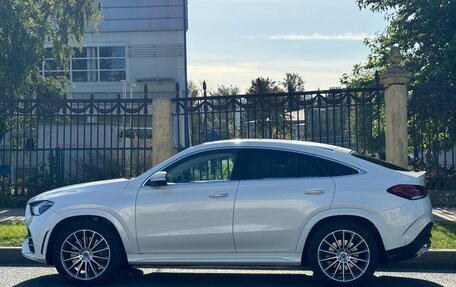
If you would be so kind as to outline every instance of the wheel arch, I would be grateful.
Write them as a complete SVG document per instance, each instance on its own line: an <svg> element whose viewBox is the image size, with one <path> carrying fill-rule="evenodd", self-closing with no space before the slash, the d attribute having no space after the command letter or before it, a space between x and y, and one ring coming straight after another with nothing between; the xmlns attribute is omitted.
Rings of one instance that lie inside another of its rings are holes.
<svg viewBox="0 0 456 287"><path fill-rule="evenodd" d="M93 214L91 215L77 215L69 216L63 219L56 224L52 230L46 245L46 260L47 264L52 265L54 264L52 255L53 247L58 236L61 231L69 224L76 222L86 221L87 222L100 222L104 224L110 228L122 243L122 247L126 259L127 253L127 247L130 246L130 241L122 228L120 231L118 227L120 223L114 221L114 223L109 219L105 216L97 215Z"/></svg>
<svg viewBox="0 0 456 287"><path fill-rule="evenodd" d="M380 263L386 263L385 250L383 240L377 228L374 223L362 216L358 214L346 214L344 215L332 215L325 217L321 218L317 221L310 227L308 227L308 230L303 247L301 247L302 253L301 264L304 266L309 266L308 257L309 248L312 237L315 233L318 228L330 222L343 221L355 222L367 228L374 238L378 246L379 250L379 255Z"/></svg>

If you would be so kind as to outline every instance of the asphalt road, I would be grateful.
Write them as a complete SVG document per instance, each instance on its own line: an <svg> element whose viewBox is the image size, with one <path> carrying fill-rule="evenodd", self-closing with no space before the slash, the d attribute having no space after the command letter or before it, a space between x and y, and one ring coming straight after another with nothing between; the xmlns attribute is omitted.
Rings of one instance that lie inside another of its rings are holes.
<svg viewBox="0 0 456 287"><path fill-rule="evenodd" d="M214 287L231 286L235 287L242 286L274 286L281 287L296 286L317 287L325 285L315 280L309 271L258 270L217 270L195 269L162 269L142 268L140 269L131 269L130 274L114 281L106 286L152 286L156 287L165 286L172 287L183 286ZM372 280L368 282L365 286L374 287L435 287L439 286L450 287L456 287L456 273L421 273L377 272ZM0 287L7 287L16 286L20 287L43 286L49 287L60 286L69 286L56 272L54 268L46 267L6 267L0 266Z"/></svg>

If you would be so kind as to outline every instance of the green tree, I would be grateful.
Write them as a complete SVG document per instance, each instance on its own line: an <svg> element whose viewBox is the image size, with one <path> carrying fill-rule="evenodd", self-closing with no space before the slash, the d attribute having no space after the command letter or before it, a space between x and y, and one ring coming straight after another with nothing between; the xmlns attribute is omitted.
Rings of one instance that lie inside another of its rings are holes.
<svg viewBox="0 0 456 287"><path fill-rule="evenodd" d="M392 46L397 45L402 51L404 58L403 63L406 69L413 74L411 81L411 85L442 86L455 86L456 79L456 0L356 0L361 9L368 9L375 12L384 13L389 24L383 32L370 39L365 39L365 44L370 48L371 52L365 63L354 65L352 73L342 75L341 83L348 87L367 87L375 84L375 72L384 73L388 66L388 52ZM440 143L453 142L447 146L454 146L456 135L454 125L454 113L440 111L439 116L429 117L429 110L415 109L414 114L409 120L409 126L413 128L415 135L429 135L429 138L421 139L417 142L423 142L423 146L417 148L421 150L428 148L435 138L441 138ZM435 106L439 101L448 98L445 91L428 92L424 102L414 104L419 107L426 105ZM378 113L383 119L383 108L373 111L374 119ZM444 128L437 128L440 122ZM412 100L418 100L414 96Z"/></svg>
<svg viewBox="0 0 456 287"><path fill-rule="evenodd" d="M265 77L259 77L251 81L251 86L247 89L247 94L259 94L276 93L283 92L283 90L279 87L278 87L276 82L272 80L268 77L264 78Z"/></svg>
<svg viewBox="0 0 456 287"><path fill-rule="evenodd" d="M188 97L191 98L195 98L199 96L200 94L198 87L194 81L190 80L188 83L187 87L188 91Z"/></svg>
<svg viewBox="0 0 456 287"><path fill-rule="evenodd" d="M404 64L409 71L413 72L412 84L423 85L456 85L456 0L357 0L360 9L369 9L375 12L385 13L387 19L389 23L385 31L377 35L372 39L366 39L365 43L372 50L365 64L355 65L351 75L344 75L342 81L346 85L352 86L358 82L374 80L374 71L384 71L387 66L388 51L393 45L397 45L402 49L404 56Z"/></svg>
<svg viewBox="0 0 456 287"><path fill-rule="evenodd" d="M48 99L69 96L68 89L70 82L65 77L45 78L41 76L38 69L45 57L54 58L57 68L63 70L68 69L69 61L75 46L81 46L85 32L89 29L94 30L96 24L102 18L99 0L0 0L0 99L31 98L37 98ZM13 119L0 115L0 139L5 131L20 124L24 125L28 123L20 123ZM53 47L47 50L46 47ZM43 104L47 106L51 104Z"/></svg>
<svg viewBox="0 0 456 287"><path fill-rule="evenodd" d="M231 86L219 85L214 91L210 91L210 95L213 96L222 96L239 95L240 93L240 88L236 86L230 85Z"/></svg>
<svg viewBox="0 0 456 287"><path fill-rule="evenodd" d="M64 69L68 68L70 58L73 52L73 46L81 46L85 32L89 29L95 29L94 25L101 20L100 0L40 0L0 0L0 98L17 98L38 96L29 92L39 87L41 91L45 86L54 91L58 89L57 95L65 92L65 79L51 79L45 80L39 77L38 68L45 56L46 52L45 46L52 46L49 56L55 59L58 68Z"/></svg>
<svg viewBox="0 0 456 287"><path fill-rule="evenodd" d="M234 103L232 98L215 98L212 102L219 108L213 109L207 114L209 127L213 134L212 139L227 139L239 137L240 133L240 127L239 122L242 112L236 104ZM215 97L234 96L240 94L240 88L232 85L228 86L224 85L218 85L215 90L209 92L209 96Z"/></svg>
<svg viewBox="0 0 456 287"><path fill-rule="evenodd" d="M190 130L192 141L195 144L213 140L233 138L239 135L239 124L236 124L236 113L240 113L237 106L235 105L233 110L231 99L221 98L216 98L222 96L227 96L238 95L240 91L239 87L230 85L230 86L221 85L217 86L215 90L207 90L208 97L205 99L202 97L203 91L199 89L197 85L193 81L189 81L188 85L189 97L194 98L198 98L201 100L192 101L193 107L198 107L198 110L191 112L189 116L191 125Z"/></svg>
<svg viewBox="0 0 456 287"><path fill-rule="evenodd" d="M286 95L273 95L279 93L284 93L284 90L279 87L276 82L267 77L259 77L251 81L251 85L247 91L248 97L246 96L247 104L251 106L245 110L245 115L243 124L244 137L269 138L288 138L291 124L289 114L285 112L286 108L285 99L286 101Z"/></svg>
<svg viewBox="0 0 456 287"><path fill-rule="evenodd" d="M305 82L300 74L296 73L287 73L286 72L285 77L281 83L285 90L289 93L301 92L305 90L304 86Z"/></svg>

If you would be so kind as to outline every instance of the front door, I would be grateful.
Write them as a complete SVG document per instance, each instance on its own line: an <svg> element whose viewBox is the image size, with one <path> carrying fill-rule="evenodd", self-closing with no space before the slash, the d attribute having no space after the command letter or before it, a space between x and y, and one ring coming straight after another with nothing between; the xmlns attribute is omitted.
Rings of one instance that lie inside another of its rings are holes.
<svg viewBox="0 0 456 287"><path fill-rule="evenodd" d="M168 182L167 186L153 187L145 186L140 189L138 194L136 211L137 233L138 242L141 253L193 254L198 253L231 253L235 252L232 230L234 201L239 181L231 181L237 157L237 150L219 150L221 151L203 152L189 156L165 168L168 175Z"/></svg>

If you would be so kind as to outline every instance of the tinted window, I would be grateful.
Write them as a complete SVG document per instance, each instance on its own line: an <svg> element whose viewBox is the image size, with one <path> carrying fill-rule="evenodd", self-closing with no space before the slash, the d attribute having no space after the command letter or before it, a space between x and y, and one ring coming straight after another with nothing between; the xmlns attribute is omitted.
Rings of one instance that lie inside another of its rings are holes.
<svg viewBox="0 0 456 287"><path fill-rule="evenodd" d="M359 173L357 170L342 164L330 160L322 159L324 158L315 157L315 158L323 169L327 176L340 176L357 174Z"/></svg>
<svg viewBox="0 0 456 287"><path fill-rule="evenodd" d="M165 169L167 171L169 183L183 183L207 181L227 181L231 179L236 159L236 151L218 151L216 152L207 152L188 157L176 163Z"/></svg>
<svg viewBox="0 0 456 287"><path fill-rule="evenodd" d="M298 153L272 150L264 150L260 149L254 150L242 150L243 163L242 164L240 176L241 179L253 179L276 178L290 178L309 177L324 176L323 172L317 164L312 156L303 155Z"/></svg>
<svg viewBox="0 0 456 287"><path fill-rule="evenodd" d="M356 153L357 152L352 152L352 156L362 159L367 161L384 167L390 169L400 171L409 171L409 170L399 166L384 161L376 158L360 154Z"/></svg>

